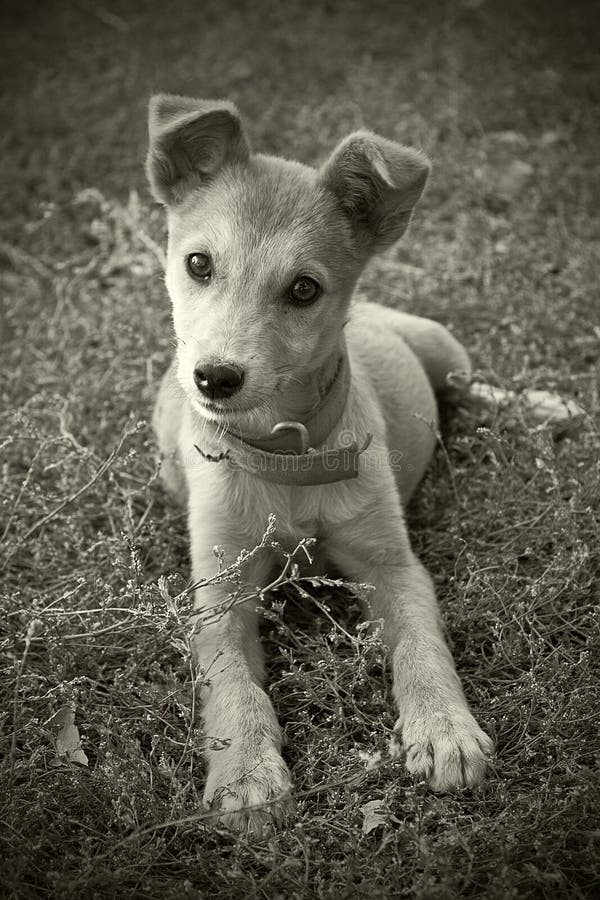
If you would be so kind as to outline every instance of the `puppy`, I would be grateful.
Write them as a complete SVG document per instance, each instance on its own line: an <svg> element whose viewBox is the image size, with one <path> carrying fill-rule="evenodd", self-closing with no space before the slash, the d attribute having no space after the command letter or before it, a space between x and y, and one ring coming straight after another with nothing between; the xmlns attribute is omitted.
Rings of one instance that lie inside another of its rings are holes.
<svg viewBox="0 0 600 900"><path fill-rule="evenodd" d="M492 744L470 713L444 636L431 579L411 550L403 510L430 460L435 444L437 417L435 393L447 388L449 373L470 374L468 354L440 324L369 303L351 303L356 283L370 256L391 246L405 231L428 177L429 163L423 153L361 130L342 141L320 169L251 152L237 109L230 103L158 94L150 101L147 173L154 197L166 207L169 229L166 282L172 305L178 353L161 386L154 418L166 485L188 505L193 580L215 573L214 545L220 545L230 561L260 542L269 516L275 514L278 541L293 548L301 537L314 536L322 556L353 581L371 584L369 618L383 622L383 636L391 654L394 694L399 714L396 728L411 774L426 779L435 792L475 785L483 779ZM209 745L205 799L230 827L257 833L284 821L292 807L290 774L281 754L281 731L265 686L255 601L227 607L228 586L224 583L197 591L193 649L204 678L203 717ZM266 586L273 561L266 547L243 563L245 583Z"/></svg>

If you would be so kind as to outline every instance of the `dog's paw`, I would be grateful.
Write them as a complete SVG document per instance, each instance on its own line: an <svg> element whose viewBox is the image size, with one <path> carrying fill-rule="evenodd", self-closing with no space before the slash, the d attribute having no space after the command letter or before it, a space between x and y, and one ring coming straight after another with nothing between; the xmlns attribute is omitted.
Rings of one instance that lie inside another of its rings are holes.
<svg viewBox="0 0 600 900"><path fill-rule="evenodd" d="M411 774L427 780L432 790L439 792L451 791L479 784L483 779L494 749L492 740L483 731L469 712L465 711L455 715L440 714L426 718L412 718L396 725L401 733L406 767Z"/></svg>
<svg viewBox="0 0 600 900"><path fill-rule="evenodd" d="M291 796L292 783L287 766L276 749L272 746L257 748L250 753L235 750L231 748L212 754L204 795L204 802L213 810L218 811L218 821L231 829L258 838L267 836L275 830L284 826L294 809L294 802Z"/></svg>

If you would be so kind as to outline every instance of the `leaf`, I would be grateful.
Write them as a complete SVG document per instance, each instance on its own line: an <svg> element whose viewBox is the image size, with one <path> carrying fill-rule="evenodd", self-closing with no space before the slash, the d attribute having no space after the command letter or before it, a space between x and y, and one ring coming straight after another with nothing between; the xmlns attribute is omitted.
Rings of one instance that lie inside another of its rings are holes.
<svg viewBox="0 0 600 900"><path fill-rule="evenodd" d="M400 824L399 819L384 808L382 800L371 800L359 808L363 815L362 834L368 834L380 826L391 823Z"/></svg>
<svg viewBox="0 0 600 900"><path fill-rule="evenodd" d="M57 755L51 764L57 766L67 762L71 762L87 766L89 761L87 756L81 748L81 741L78 729L74 722L74 705L68 705L58 710L51 718L47 724L54 726L60 726L55 742Z"/></svg>

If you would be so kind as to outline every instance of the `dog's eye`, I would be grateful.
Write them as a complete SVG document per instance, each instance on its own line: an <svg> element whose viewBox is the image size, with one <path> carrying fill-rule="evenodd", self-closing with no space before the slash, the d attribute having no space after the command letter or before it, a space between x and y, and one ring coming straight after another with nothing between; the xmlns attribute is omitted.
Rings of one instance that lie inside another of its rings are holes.
<svg viewBox="0 0 600 900"><path fill-rule="evenodd" d="M202 281L208 281L212 275L212 263L210 257L204 253L192 253L187 256L186 263L188 272L194 279Z"/></svg>
<svg viewBox="0 0 600 900"><path fill-rule="evenodd" d="M308 305L316 301L321 293L321 288L318 282L312 278L307 276L302 276L294 281L289 290L289 298L295 303L301 305Z"/></svg>

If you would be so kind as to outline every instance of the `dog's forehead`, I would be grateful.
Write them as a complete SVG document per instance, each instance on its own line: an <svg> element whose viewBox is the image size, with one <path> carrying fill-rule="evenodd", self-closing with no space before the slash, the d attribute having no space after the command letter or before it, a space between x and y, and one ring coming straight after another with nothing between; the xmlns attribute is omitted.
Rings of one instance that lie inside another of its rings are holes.
<svg viewBox="0 0 600 900"><path fill-rule="evenodd" d="M321 186L315 170L295 162L264 156L255 156L248 167L232 179L231 188L232 213L234 218L244 223L252 222L264 232L298 228L310 224L314 229L334 225L341 216L333 199Z"/></svg>
<svg viewBox="0 0 600 900"><path fill-rule="evenodd" d="M173 236L185 239L195 232L229 236L234 240L238 251L245 247L249 249L274 240L296 246L334 242L339 246L350 242L351 234L349 226L333 195L321 185L315 170L295 162L256 155L247 166L231 168L224 172L212 183L193 192L170 216L170 229Z"/></svg>

